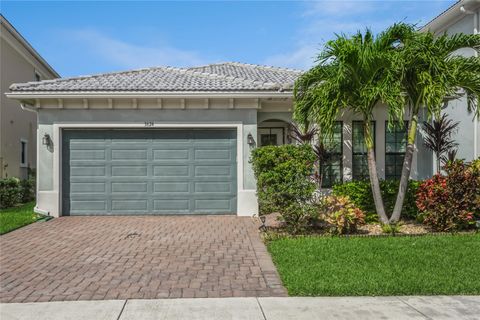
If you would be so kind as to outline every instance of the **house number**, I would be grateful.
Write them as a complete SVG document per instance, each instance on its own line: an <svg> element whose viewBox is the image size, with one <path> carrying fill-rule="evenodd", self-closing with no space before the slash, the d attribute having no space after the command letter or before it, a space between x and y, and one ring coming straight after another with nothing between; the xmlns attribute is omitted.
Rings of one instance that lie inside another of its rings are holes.
<svg viewBox="0 0 480 320"><path fill-rule="evenodd" d="M144 123L145 127L154 127L154 122L152 121L145 121Z"/></svg>

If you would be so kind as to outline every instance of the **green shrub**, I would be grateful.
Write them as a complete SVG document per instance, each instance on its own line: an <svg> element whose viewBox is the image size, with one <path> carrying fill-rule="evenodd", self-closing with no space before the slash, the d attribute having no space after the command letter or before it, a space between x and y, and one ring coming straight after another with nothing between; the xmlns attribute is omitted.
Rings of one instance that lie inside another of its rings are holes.
<svg viewBox="0 0 480 320"><path fill-rule="evenodd" d="M6 208L14 206L22 200L22 189L20 184L20 180L17 178L8 178L4 179L0 179L0 208Z"/></svg>
<svg viewBox="0 0 480 320"><path fill-rule="evenodd" d="M307 225L315 211L313 207L310 203L316 186L312 178L314 170L315 155L310 145L284 145L280 146L266 146L253 150L251 161L257 182L257 193L261 215L278 212L285 223L288 230L293 233L297 233L303 230Z"/></svg>
<svg viewBox="0 0 480 320"><path fill-rule="evenodd" d="M347 196L355 205L365 212L367 222L377 222L378 218L376 212L370 184L370 181L366 180L359 181L352 181L341 184L334 185L332 191L335 196ZM402 218L415 219L419 213L415 203L416 197L415 197L420 181L410 180L402 211ZM399 185L399 181L395 180L380 180L380 186L385 207L388 213L392 214L396 199Z"/></svg>
<svg viewBox="0 0 480 320"><path fill-rule="evenodd" d="M335 234L345 234L356 233L358 226L365 223L364 218L364 212L353 204L348 197L342 196L327 196L320 201L319 208L319 218L325 221L330 227L330 231Z"/></svg>
<svg viewBox="0 0 480 320"><path fill-rule="evenodd" d="M437 174L420 185L417 195L417 205L422 215L424 223L436 231L453 231L470 228L475 226L475 219L480 219L480 160L476 160L470 166L462 161L458 160L453 162L449 162L444 168L446 175L444 176Z"/></svg>

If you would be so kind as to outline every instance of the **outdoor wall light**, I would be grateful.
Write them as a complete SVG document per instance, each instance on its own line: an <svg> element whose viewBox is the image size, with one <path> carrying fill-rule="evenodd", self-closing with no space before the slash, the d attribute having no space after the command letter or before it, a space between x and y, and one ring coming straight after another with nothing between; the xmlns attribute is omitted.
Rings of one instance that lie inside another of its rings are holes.
<svg viewBox="0 0 480 320"><path fill-rule="evenodd" d="M249 133L247 137L247 141L248 145L252 146L253 145L255 144L255 141L251 133Z"/></svg>
<svg viewBox="0 0 480 320"><path fill-rule="evenodd" d="M52 142L51 138L49 134L45 133L42 139L42 144L48 147L52 144Z"/></svg>

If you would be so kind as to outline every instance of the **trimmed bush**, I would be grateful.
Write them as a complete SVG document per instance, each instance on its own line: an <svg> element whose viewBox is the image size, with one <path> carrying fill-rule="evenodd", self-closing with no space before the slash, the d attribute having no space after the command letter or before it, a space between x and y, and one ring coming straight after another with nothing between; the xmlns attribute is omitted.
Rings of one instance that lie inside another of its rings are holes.
<svg viewBox="0 0 480 320"><path fill-rule="evenodd" d="M475 219L480 219L480 160L476 160L470 165L466 164L462 161L458 160L459 161L449 162L444 168L446 175L444 176L437 174L420 185L416 203L421 213L424 223L436 231L455 231L469 228L475 226Z"/></svg>
<svg viewBox="0 0 480 320"><path fill-rule="evenodd" d="M364 218L365 216L362 210L355 206L348 197L342 196L327 196L320 202L319 207L320 212L319 217L320 219L325 221L330 227L331 233L338 234L350 234L356 232L358 226L365 223Z"/></svg>
<svg viewBox="0 0 480 320"><path fill-rule="evenodd" d="M22 190L19 178L8 178L4 179L0 179L0 208L6 208L14 206L22 200Z"/></svg>
<svg viewBox="0 0 480 320"><path fill-rule="evenodd" d="M347 196L354 204L356 206L366 213L366 222L378 222L378 217L376 213L370 182L371 181L366 180L352 181L341 184L334 185L332 191L335 196ZM411 219L416 219L418 215L418 210L415 202L416 200L416 193L420 182L410 179L401 217ZM380 186L386 210L389 213L393 212L399 185L399 181L395 180L380 180Z"/></svg>
<svg viewBox="0 0 480 320"><path fill-rule="evenodd" d="M283 145L281 146L266 146L253 150L251 161L257 182L257 193L261 215L269 214L274 212L278 212L285 223L288 230L293 233L297 233L305 229L315 212L314 208L311 204L311 200L316 187L312 177L314 170L315 155L310 145Z"/></svg>

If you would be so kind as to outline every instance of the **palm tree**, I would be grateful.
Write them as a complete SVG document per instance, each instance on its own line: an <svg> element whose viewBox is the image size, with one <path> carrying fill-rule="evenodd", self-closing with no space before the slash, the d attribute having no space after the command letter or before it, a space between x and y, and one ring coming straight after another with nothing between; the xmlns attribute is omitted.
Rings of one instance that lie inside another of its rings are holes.
<svg viewBox="0 0 480 320"><path fill-rule="evenodd" d="M350 37L341 34L334 40L327 42L323 51L318 58L318 64L299 78L295 85L294 92L295 102L294 119L300 123L310 121L318 124L324 135L333 135L333 125L341 111L347 110L363 116L364 141L367 151L369 175L377 213L382 224L388 221L381 195L375 157L371 123L372 119L373 109L379 102L387 103L393 113L389 115L392 119L398 117L398 110L403 108L404 102L402 98L400 82L395 80L398 76L398 62L399 58L398 39L405 33L411 32L412 27L404 24L397 24L375 37L368 28L364 34L358 32Z"/></svg>
<svg viewBox="0 0 480 320"><path fill-rule="evenodd" d="M442 114L442 116L438 119L433 120L432 123L425 122L423 125L423 129L426 135L424 143L427 148L433 151L436 157L437 173L440 173L441 163L445 155L455 148L458 144L452 139L452 135L456 130L460 122L454 122L448 118L446 114Z"/></svg>
<svg viewBox="0 0 480 320"><path fill-rule="evenodd" d="M399 221L407 189L411 168L418 122L420 110L425 109L430 118L440 116L441 108L446 99L456 99L462 94L466 95L469 111L475 110L476 116L480 115L478 107L480 92L480 57L465 57L455 54L456 50L463 48L478 48L480 44L480 35L457 34L452 36L445 35L437 36L429 32L419 33L414 32L404 34L398 62L398 66L402 69L401 74L402 89L406 97L409 122L406 150L397 197L393 213L389 220L390 224ZM404 107L390 112L403 119ZM397 104L388 106L390 108L398 108Z"/></svg>

